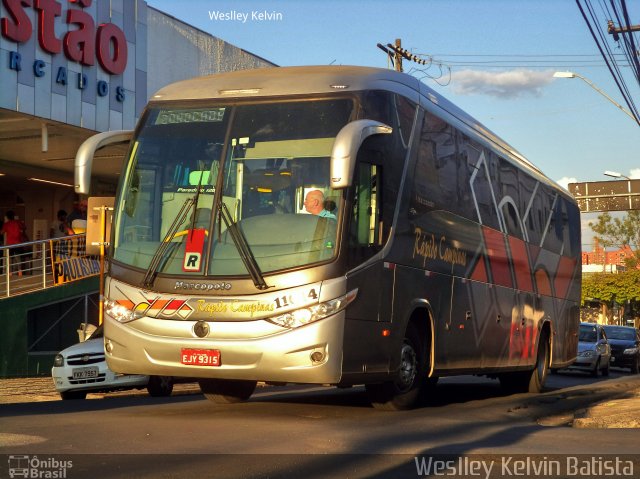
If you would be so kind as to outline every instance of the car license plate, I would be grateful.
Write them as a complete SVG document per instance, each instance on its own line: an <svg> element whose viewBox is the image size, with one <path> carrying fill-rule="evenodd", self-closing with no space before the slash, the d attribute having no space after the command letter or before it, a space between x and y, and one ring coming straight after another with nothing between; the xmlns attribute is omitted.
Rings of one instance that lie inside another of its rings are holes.
<svg viewBox="0 0 640 479"><path fill-rule="evenodd" d="M181 349L181 363L186 365L209 366L221 366L221 355L219 350L193 349Z"/></svg>
<svg viewBox="0 0 640 479"><path fill-rule="evenodd" d="M73 379L84 379L97 378L99 372L98 367L87 367L85 368L74 368L72 371L72 375Z"/></svg>

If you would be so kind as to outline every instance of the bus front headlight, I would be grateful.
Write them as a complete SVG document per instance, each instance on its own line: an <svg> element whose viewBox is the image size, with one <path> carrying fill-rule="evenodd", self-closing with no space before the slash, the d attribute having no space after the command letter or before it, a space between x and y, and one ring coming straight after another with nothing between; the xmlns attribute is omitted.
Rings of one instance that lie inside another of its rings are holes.
<svg viewBox="0 0 640 479"><path fill-rule="evenodd" d="M356 297L359 290L355 289L340 297L321 303L307 307L290 311L281 315L272 317L266 319L269 321L280 326L291 329L299 327L320 320L344 310Z"/></svg>
<svg viewBox="0 0 640 479"><path fill-rule="evenodd" d="M104 303L104 312L117 321L121 323L125 323L141 318L143 315L143 313L136 311L131 310L120 304L116 301L105 299L103 305Z"/></svg>

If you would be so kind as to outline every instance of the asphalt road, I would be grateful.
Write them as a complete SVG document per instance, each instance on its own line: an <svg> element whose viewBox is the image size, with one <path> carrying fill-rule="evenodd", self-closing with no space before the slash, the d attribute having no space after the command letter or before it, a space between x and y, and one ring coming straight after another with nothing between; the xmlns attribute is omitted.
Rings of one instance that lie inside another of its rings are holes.
<svg viewBox="0 0 640 479"><path fill-rule="evenodd" d="M501 456L554 458L558 455L624 455L637 453L640 434L636 429L585 430L567 427L562 416L596 400L605 400L640 384L636 378L615 371L606 382L583 374L561 374L549 377L547 393L505 396L496 380L468 376L442 379L430 404L417 410L402 412L381 412L370 407L363 388L340 389L317 387L263 387L247 403L219 406L196 394L161 399L146 396L116 397L82 401L51 401L0 405L0 478L8 471L1 454L16 465L19 456L51 461L54 467L64 460L72 461L73 467L64 470L65 478L98 477L233 477L417 477L415 459L441 456L483 458ZM632 476L640 477L640 463ZM562 418L557 421L543 421L547 417Z"/></svg>

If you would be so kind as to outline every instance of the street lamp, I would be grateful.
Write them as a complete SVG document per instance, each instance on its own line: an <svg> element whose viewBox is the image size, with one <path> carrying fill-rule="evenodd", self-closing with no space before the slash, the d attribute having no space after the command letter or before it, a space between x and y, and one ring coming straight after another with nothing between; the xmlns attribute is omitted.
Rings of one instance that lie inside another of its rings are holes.
<svg viewBox="0 0 640 479"><path fill-rule="evenodd" d="M628 180L631 181L631 180L632 179L627 176L617 172L608 170L603 172L604 175L607 176L614 178L623 178Z"/></svg>
<svg viewBox="0 0 640 479"><path fill-rule="evenodd" d="M627 180L629 210L633 210L632 187L632 182L633 180L629 177L618 172L608 170L603 172L604 175L609 177L621 179L623 178Z"/></svg>
<svg viewBox="0 0 640 479"><path fill-rule="evenodd" d="M558 78L579 78L582 80L612 103L627 115L635 122L640 125L637 118L633 114L627 110L621 105L614 100L592 82L583 76L574 72L564 71L566 72L555 72L553 77Z"/></svg>

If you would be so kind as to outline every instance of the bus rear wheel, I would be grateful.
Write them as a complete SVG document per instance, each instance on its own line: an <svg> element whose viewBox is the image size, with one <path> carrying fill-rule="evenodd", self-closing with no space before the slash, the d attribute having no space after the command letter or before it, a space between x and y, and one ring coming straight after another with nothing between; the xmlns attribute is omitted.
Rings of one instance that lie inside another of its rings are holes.
<svg viewBox="0 0 640 479"><path fill-rule="evenodd" d="M407 329L403 343L400 350L400 366L394 379L384 383L366 384L366 391L374 408L384 410L406 410L415 407L422 400L421 390L425 388L426 380L427 362L424 342L420 337L415 326L411 322Z"/></svg>
<svg viewBox="0 0 640 479"><path fill-rule="evenodd" d="M514 393L541 393L550 370L550 344L548 331L545 329L542 333L539 341L535 365L533 371L526 371L509 373L505 373L499 376L500 382L502 387L509 392Z"/></svg>
<svg viewBox="0 0 640 479"><path fill-rule="evenodd" d="M199 385L201 390L206 398L218 404L228 404L242 402L248 400L253 393L257 385L257 381L241 380L211 379L199 379Z"/></svg>

